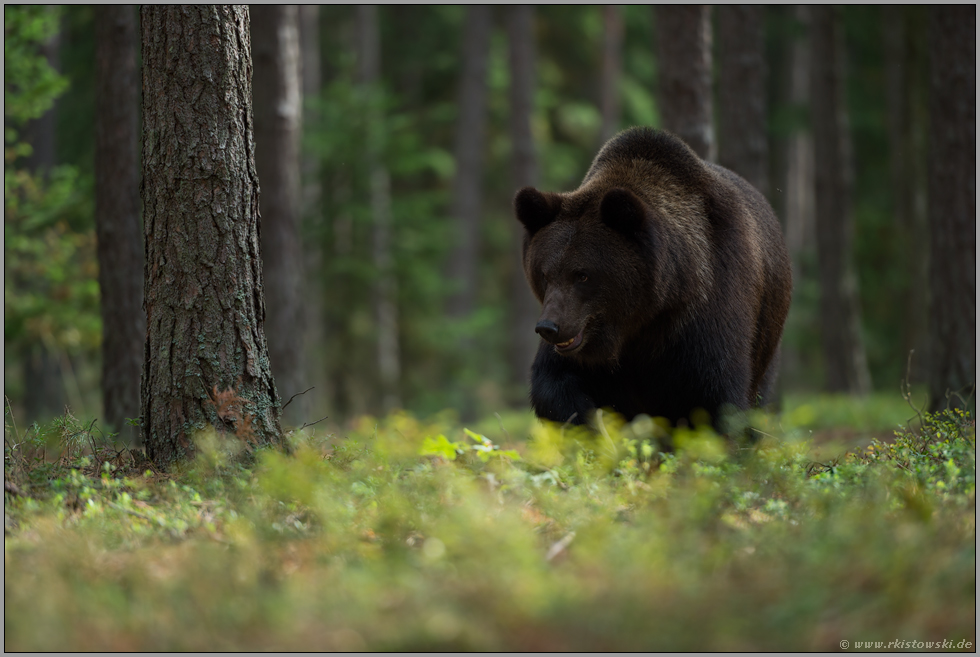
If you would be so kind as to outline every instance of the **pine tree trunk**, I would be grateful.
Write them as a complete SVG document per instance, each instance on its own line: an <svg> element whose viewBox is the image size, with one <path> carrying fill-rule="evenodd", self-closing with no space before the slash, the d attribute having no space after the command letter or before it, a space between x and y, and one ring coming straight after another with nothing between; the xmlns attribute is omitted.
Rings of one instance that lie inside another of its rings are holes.
<svg viewBox="0 0 980 657"><path fill-rule="evenodd" d="M320 59L320 14L318 5L299 5L299 16L302 93L303 100L319 97L321 91L322 81ZM307 215L319 207L321 196L321 187L319 161L317 156L307 153L301 153L303 214ZM317 119L312 110L305 106L303 110L303 125L316 125Z"/></svg>
<svg viewBox="0 0 980 657"><path fill-rule="evenodd" d="M450 263L449 276L456 288L448 303L449 316L456 318L465 317L472 311L477 290L477 264L479 232L482 198L482 182L485 141L488 88L487 75L492 18L491 7L484 5L468 5L466 14L463 38L462 70L458 101L459 114L456 127L455 146L456 172L452 195L452 213L456 237Z"/></svg>
<svg viewBox="0 0 980 657"><path fill-rule="evenodd" d="M302 110L302 92L300 75L298 5L254 5L251 9L255 137L255 165L261 183L260 196L262 265L265 284L266 318L265 325L271 363L277 386L285 400L307 388L303 370L305 351L303 347L302 254L300 235L300 145ZM306 396L300 395L283 411L283 420L290 425L299 425L306 416Z"/></svg>
<svg viewBox="0 0 980 657"><path fill-rule="evenodd" d="M27 422L45 422L63 413L66 403L66 392L60 364L63 357L53 345L39 342L30 347L24 358L24 408ZM24 127L24 141L32 145L32 152L25 162L25 167L35 175L47 176L56 163L56 101L53 107L36 119L28 121ZM55 71L59 68L60 32L55 34L39 48L41 53ZM54 7L48 6L47 11L55 11Z"/></svg>
<svg viewBox="0 0 980 657"><path fill-rule="evenodd" d="M718 126L718 163L740 175L765 195L769 196L767 174L768 154L766 111L766 63L764 53L764 8L760 5L718 5L717 10L719 57L718 85L719 99Z"/></svg>
<svg viewBox="0 0 980 657"><path fill-rule="evenodd" d="M328 322L325 310L325 292L322 273L327 257L322 241L313 239L303 239L303 271L304 343L305 347L304 372L306 379L314 389L304 394L306 411L316 418L323 417L331 395L331 385L327 360ZM302 124L304 139L320 130L322 119L319 111L311 106L310 99L318 99L321 94L322 83L320 19L320 5L299 5L299 12L302 94L304 103ZM324 221L323 184L319 155L301 149L300 158L302 198L301 225L319 226Z"/></svg>
<svg viewBox="0 0 980 657"><path fill-rule="evenodd" d="M766 6L763 11L767 24L772 23L780 27L765 50L766 57L768 104L767 115L774 116L782 112L792 104L791 91L793 71L791 55L794 43L793 36L782 26L788 23L792 14L792 8L784 6ZM786 228L786 194L787 190L790 135L781 130L770 130L768 147L769 155L768 187L770 191L768 198L777 217L783 225L784 235Z"/></svg>
<svg viewBox="0 0 980 657"><path fill-rule="evenodd" d="M805 247L815 244L814 187L813 137L810 131L801 130L795 132L788 140L786 165L784 234L793 265L794 280L803 280L800 260ZM791 46L789 55L791 72L789 95L793 108L807 108L810 103L811 71L811 47L809 35L796 40ZM801 5L791 9L800 24L809 32L810 21L809 8Z"/></svg>
<svg viewBox="0 0 980 657"><path fill-rule="evenodd" d="M149 457L163 467L192 455L194 435L211 427L250 445L280 442L280 403L271 371L263 324L265 317L259 235L258 179L255 168L251 102L251 63L248 8L241 6L184 6L144 5L141 9L143 80L143 147L142 192L145 233L145 304L148 324L142 387L143 440Z"/></svg>
<svg viewBox="0 0 980 657"><path fill-rule="evenodd" d="M135 8L131 5L98 5L95 10L96 46L96 92L95 211L103 326L102 359L103 402L105 423L131 443L138 438L137 432L126 424L126 419L140 417L139 387L146 327L142 306L142 286L143 258L139 209L138 120L139 110L136 54L138 45Z"/></svg>
<svg viewBox="0 0 980 657"><path fill-rule="evenodd" d="M928 300L928 251L922 248L929 240L925 197L927 156L924 137L928 129L922 99L925 93L925 25L922 8L904 6L883 11L883 24L886 94L893 207L897 235L908 270L907 310L901 326L903 353L913 353L909 373L910 383L922 383L927 380Z"/></svg>
<svg viewBox="0 0 980 657"><path fill-rule="evenodd" d="M811 113L814 147L817 248L820 285L820 324L826 375L825 387L831 392L867 394L871 387L862 338L857 282L853 264L853 243L854 227L851 203L852 166L844 94L842 26L837 8L825 5L812 7Z"/></svg>
<svg viewBox="0 0 980 657"><path fill-rule="evenodd" d="M799 283L812 278L814 273L803 268L803 253L813 249L816 241L814 226L814 196L813 141L809 130L800 126L791 133L772 142L778 146L772 150L772 170L770 196L783 224L784 238L791 258L795 298L804 286ZM786 76L779 86L785 85L782 94L782 104L796 113L808 108L810 92L810 44L807 35L789 39L780 54L782 59L775 62L785 67L779 74ZM804 352L790 343L783 341L780 364L782 381L788 386L799 381L804 372ZM805 29L809 24L809 8L802 6L778 8L785 13L784 20L797 22Z"/></svg>
<svg viewBox="0 0 980 657"><path fill-rule="evenodd" d="M655 20L659 90L658 96L662 127L674 133L688 144L701 158L715 160L714 132L712 122L711 37L710 5L665 5L656 7Z"/></svg>
<svg viewBox="0 0 980 657"><path fill-rule="evenodd" d="M602 120L600 134L600 146L610 139L617 131L620 117L620 94L619 89L621 74L624 25L621 6L607 5L603 7L603 28L601 90L600 107Z"/></svg>
<svg viewBox="0 0 980 657"><path fill-rule="evenodd" d="M373 291L374 316L377 328L376 354L381 394L381 407L385 412L400 406L399 394L400 364L398 332L397 286L391 249L392 228L390 178L383 160L385 141L384 118L381 105L381 55L377 5L360 5L357 9L358 37L358 83L368 101L366 121L368 131L366 148L370 181L370 204L372 215L372 257L377 277Z"/></svg>
<svg viewBox="0 0 980 657"><path fill-rule="evenodd" d="M330 411L334 417L349 417L366 411L362 393L365 367L361 367L364 338L354 329L350 309L359 307L368 292L361 283L347 276L346 280L324 287L324 332L326 336L326 372L329 383L328 398ZM330 227L330 246L328 254L334 261L349 261L353 258L364 261L369 257L360 246L361 239L356 240L354 219L352 211L354 182L360 175L361 167L354 172L351 167L332 172L323 198L330 200L330 206L335 211L323 217ZM346 55L357 61L359 50L356 17L357 9L344 12L344 19L339 31L343 36L342 43ZM331 75L338 76L342 72L334 68Z"/></svg>
<svg viewBox="0 0 980 657"><path fill-rule="evenodd" d="M931 408L975 406L976 348L976 127L975 119L976 67L975 37L976 7L972 5L943 5L930 8L930 77L931 81L928 209L932 240L929 273L931 296L930 320L931 368L929 384Z"/></svg>
<svg viewBox="0 0 980 657"><path fill-rule="evenodd" d="M507 8L507 25L510 56L510 130L512 146L512 165L515 190L528 186L535 186L538 181L537 155L531 125L534 105L535 65L534 7L526 5L516 5ZM524 231L520 223L514 220L511 224L513 251L510 287L511 343L510 357L513 382L519 384L521 400L526 399L530 368L540 340L534 331L539 306L529 288L522 268L522 246Z"/></svg>

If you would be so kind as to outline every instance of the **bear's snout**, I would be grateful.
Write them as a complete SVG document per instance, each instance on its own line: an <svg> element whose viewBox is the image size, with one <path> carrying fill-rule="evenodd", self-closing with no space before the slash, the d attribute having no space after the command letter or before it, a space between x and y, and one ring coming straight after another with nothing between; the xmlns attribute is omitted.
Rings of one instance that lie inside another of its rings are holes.
<svg viewBox="0 0 980 657"><path fill-rule="evenodd" d="M558 341L559 331L559 327L551 320L544 319L538 322L535 328L535 332L541 336L545 340L553 344Z"/></svg>

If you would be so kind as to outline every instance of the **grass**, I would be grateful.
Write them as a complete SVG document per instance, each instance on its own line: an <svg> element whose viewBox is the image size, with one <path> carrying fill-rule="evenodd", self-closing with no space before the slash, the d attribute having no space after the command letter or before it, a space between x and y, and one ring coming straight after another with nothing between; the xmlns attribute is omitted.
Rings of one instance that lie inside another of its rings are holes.
<svg viewBox="0 0 980 657"><path fill-rule="evenodd" d="M975 423L968 414L928 416L882 441L816 459L810 432L858 421L849 401L819 399L787 404L783 415L752 418L767 436L753 449L737 449L704 427L667 430L645 417L628 424L606 415L598 433L538 423L524 413L487 419L464 429L448 414L424 420L403 414L360 420L326 435L295 435L291 455L267 450L243 457L217 435L198 437L199 457L176 473L156 473L134 452L111 450L71 418L60 421L64 458L37 460L31 438L6 430L5 491L5 650L155 650L557 650L566 651L761 650L837 650L841 642L909 640L975 642ZM868 410L859 441L900 415Z"/></svg>

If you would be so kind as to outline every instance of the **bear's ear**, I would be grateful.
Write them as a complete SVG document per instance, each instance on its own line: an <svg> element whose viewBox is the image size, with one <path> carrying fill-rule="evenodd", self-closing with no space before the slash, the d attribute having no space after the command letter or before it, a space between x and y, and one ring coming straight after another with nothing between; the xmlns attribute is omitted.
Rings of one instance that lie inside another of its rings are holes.
<svg viewBox="0 0 980 657"><path fill-rule="evenodd" d="M621 188L613 188L607 192L600 203L600 216L605 224L627 235L631 235L641 228L646 212L643 205L639 198L629 190Z"/></svg>
<svg viewBox="0 0 980 657"><path fill-rule="evenodd" d="M518 191L514 200L514 209L516 217L525 227L530 237L553 221L557 216L561 208L561 197L553 193L543 193L532 187L525 187Z"/></svg>

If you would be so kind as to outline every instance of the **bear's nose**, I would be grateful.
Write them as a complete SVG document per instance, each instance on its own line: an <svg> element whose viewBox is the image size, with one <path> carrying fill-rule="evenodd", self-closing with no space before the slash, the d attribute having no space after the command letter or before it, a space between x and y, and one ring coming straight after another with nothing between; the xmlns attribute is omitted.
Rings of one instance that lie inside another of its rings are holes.
<svg viewBox="0 0 980 657"><path fill-rule="evenodd" d="M553 343L557 341L559 331L559 327L553 322L549 320L542 320L537 323L535 330L542 338L549 342Z"/></svg>

